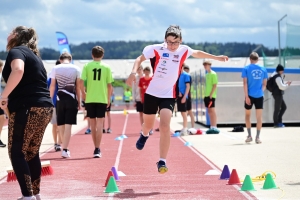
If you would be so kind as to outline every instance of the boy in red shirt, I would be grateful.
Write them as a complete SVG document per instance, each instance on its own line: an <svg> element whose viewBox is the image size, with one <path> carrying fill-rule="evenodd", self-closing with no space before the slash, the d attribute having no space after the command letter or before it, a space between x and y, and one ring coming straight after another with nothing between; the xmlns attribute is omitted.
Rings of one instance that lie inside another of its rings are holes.
<svg viewBox="0 0 300 200"><path fill-rule="evenodd" d="M141 98L141 102L143 105L144 101L144 95L149 85L151 80L152 80L152 76L151 78L150 75L151 71L149 67L145 67L143 71L144 75L144 76L140 78L139 83L140 92ZM151 135L153 134L153 130L151 129L149 133Z"/></svg>
<svg viewBox="0 0 300 200"><path fill-rule="evenodd" d="M145 67L143 71L144 75L144 77L141 77L139 82L140 92L142 105L144 102L144 95L148 86L149 86L151 79L152 81L152 77L150 77L150 75L151 71L149 67Z"/></svg>

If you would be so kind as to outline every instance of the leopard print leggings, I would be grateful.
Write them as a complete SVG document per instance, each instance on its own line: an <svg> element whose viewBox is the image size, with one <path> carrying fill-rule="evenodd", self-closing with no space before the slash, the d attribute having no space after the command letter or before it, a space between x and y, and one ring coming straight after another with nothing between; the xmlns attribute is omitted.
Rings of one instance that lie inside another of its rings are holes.
<svg viewBox="0 0 300 200"><path fill-rule="evenodd" d="M8 151L11 162L18 181L20 186L21 190L23 196L30 196L34 195L39 194L40 188L41 164L39 156L39 151L45 130L50 121L52 117L53 109L52 107L30 107L32 108L17 110L19 111L11 113L8 124Z"/></svg>

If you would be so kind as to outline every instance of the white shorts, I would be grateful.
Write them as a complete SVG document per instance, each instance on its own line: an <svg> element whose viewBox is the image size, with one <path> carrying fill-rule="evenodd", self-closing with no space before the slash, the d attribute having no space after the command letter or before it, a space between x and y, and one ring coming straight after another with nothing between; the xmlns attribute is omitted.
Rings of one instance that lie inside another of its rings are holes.
<svg viewBox="0 0 300 200"><path fill-rule="evenodd" d="M56 113L56 109L54 106L53 111L53 113L51 121L51 124L57 124L57 117Z"/></svg>

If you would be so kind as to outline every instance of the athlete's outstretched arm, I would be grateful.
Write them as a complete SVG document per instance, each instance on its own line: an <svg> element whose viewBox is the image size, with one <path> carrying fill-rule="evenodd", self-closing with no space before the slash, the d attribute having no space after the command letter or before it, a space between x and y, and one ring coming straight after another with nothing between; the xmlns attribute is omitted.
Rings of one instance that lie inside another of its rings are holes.
<svg viewBox="0 0 300 200"><path fill-rule="evenodd" d="M146 60L145 56L143 55L139 55L141 56L137 57L134 63L134 66L133 66L131 74L129 76L126 81L126 84L131 87L133 82L134 80L135 82L135 77L137 70L140 66L142 62Z"/></svg>
<svg viewBox="0 0 300 200"><path fill-rule="evenodd" d="M222 56L224 55L217 56L207 53L203 51L198 50L194 50L192 56L196 58L205 58L212 59L220 61L227 61L228 59L228 57L226 56Z"/></svg>

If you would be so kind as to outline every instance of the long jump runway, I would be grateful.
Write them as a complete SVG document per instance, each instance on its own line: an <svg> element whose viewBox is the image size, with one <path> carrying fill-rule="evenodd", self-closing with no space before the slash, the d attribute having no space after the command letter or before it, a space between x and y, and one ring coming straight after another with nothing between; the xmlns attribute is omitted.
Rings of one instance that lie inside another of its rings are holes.
<svg viewBox="0 0 300 200"><path fill-rule="evenodd" d="M52 149L42 156L40 160L50 160L52 168L54 169L54 175L42 177L41 188L42 199L60 199L64 200L69 199L165 199L204 199L219 200L232 199L236 200L243 199L257 199L249 193L240 192L239 187L225 184L228 182L219 179L219 175L204 175L210 170L217 169L214 165L201 154L192 148L185 146L182 139L174 137L171 138L171 146L167 160L168 172L164 174L158 174L156 164L159 158L159 132L155 132L148 140L144 149L140 151L135 148L136 141L139 136L140 127L138 114L112 114L112 134L103 134L101 146L102 158L93 158L93 152L94 148L91 136L84 134L85 129L72 136L69 147L71 154L71 158L67 159L61 158L61 152L56 152ZM0 200L7 200L15 199L21 195L17 182L6 182L2 181L0 188ZM105 189L104 185L109 171L114 165L119 172L120 178L117 184L121 193L104 193ZM128 138L121 140L114 140L120 135L125 134ZM154 128L158 127L157 121Z"/></svg>

